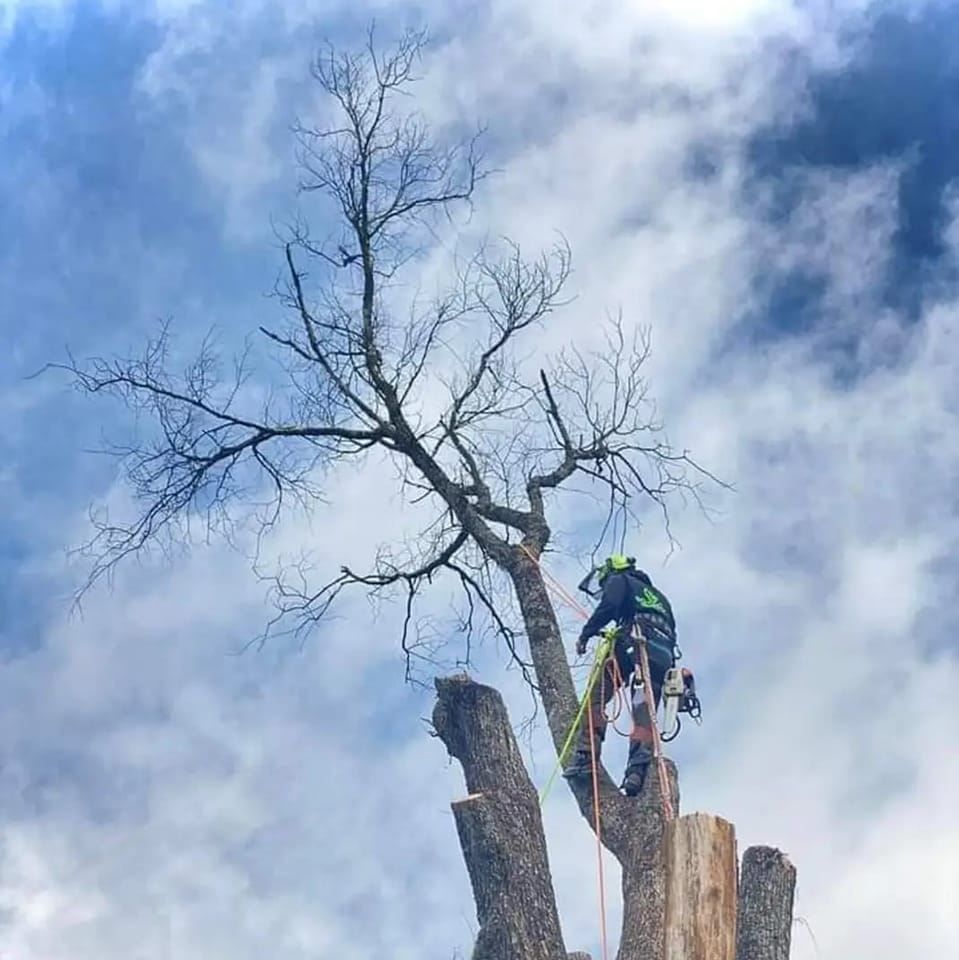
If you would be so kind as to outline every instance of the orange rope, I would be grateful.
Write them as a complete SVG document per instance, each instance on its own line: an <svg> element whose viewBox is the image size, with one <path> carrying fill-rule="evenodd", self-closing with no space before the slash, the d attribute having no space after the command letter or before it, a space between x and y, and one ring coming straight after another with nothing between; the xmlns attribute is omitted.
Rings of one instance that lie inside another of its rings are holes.
<svg viewBox="0 0 959 960"><path fill-rule="evenodd" d="M525 544L521 544L520 548L538 568L540 573L546 582L562 600L585 620L589 619L589 613L566 589L564 585L545 569L540 561Z"/></svg>
<svg viewBox="0 0 959 960"><path fill-rule="evenodd" d="M600 923L602 960L608 960L606 895L602 848L602 835L599 798L598 759L596 755L595 724L591 703L587 708L590 744L593 794L594 828L597 844ZM644 692L653 732L654 755L657 765L664 816L667 822L673 819L673 809L659 734L645 639L640 631L636 630ZM632 719L632 705L629 701L628 689L615 656L611 654L610 659L612 665L610 673L616 692L616 706L612 715L606 713L606 703L603 707L604 717L617 733L628 737L614 725L621 714L624 704L628 704L629 713ZM547 571L525 544L520 544L521 548L536 566L548 587L583 619L588 620L589 614L555 577Z"/></svg>
<svg viewBox="0 0 959 960"><path fill-rule="evenodd" d="M596 836L599 889L599 905L602 960L608 960L607 925L607 915L599 795L598 760L596 753L595 724L592 704L587 704L588 727L590 743L593 797L594 823L594 832ZM523 544L521 548L536 566L547 585L570 607L586 621L590 614L572 597L562 584L544 568L537 557ZM615 665L614 670L619 670L614 657L610 657Z"/></svg>
<svg viewBox="0 0 959 960"><path fill-rule="evenodd" d="M596 755L596 747L593 712L591 707L587 710L590 742L593 796L594 824L594 831L596 836L599 885L599 898L601 949L602 960L608 960L605 884L602 845L602 839L599 797L598 759Z"/></svg>
<svg viewBox="0 0 959 960"><path fill-rule="evenodd" d="M656 710L645 638L640 629L634 628L634 638L638 641L636 644L644 689L644 696L646 701L653 737L653 752L657 768L664 818L667 823L673 819L674 815L669 782L668 781L656 716Z"/></svg>

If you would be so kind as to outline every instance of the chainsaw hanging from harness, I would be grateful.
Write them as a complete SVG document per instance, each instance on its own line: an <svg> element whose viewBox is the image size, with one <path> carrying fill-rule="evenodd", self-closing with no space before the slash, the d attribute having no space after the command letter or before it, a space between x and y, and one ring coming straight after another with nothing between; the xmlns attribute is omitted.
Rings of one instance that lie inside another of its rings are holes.
<svg viewBox="0 0 959 960"><path fill-rule="evenodd" d="M681 730L680 714L688 714L697 724L701 724L701 704L696 694L695 679L691 669L681 668L674 664L666 673L662 688L662 698L663 718L660 728L660 738L664 743L674 740ZM638 706L643 699L642 682L635 674L631 683L631 695L634 706Z"/></svg>

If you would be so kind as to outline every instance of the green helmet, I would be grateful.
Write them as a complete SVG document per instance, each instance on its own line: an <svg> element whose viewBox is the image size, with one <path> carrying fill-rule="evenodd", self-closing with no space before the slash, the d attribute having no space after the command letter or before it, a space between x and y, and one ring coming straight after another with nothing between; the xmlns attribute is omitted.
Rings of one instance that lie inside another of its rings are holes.
<svg viewBox="0 0 959 960"><path fill-rule="evenodd" d="M599 584L602 584L610 573L617 572L622 572L634 568L635 564L635 558L626 556L622 554L613 554L608 557L599 568L597 578Z"/></svg>

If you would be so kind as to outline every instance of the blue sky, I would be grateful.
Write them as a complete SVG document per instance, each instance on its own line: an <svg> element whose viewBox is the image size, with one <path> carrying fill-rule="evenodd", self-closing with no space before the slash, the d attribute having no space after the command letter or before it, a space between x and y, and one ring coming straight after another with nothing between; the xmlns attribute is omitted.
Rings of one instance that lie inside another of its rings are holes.
<svg viewBox="0 0 959 960"><path fill-rule="evenodd" d="M67 958L182 957L448 956L471 945L473 908L448 809L462 781L422 726L430 695L403 687L395 611L353 598L302 650L279 641L258 654L229 655L269 610L245 560L219 542L170 564L133 565L71 617L64 601L79 572L62 555L82 538L87 505L125 499L108 460L84 452L129 423L115 406L84 400L55 375L25 379L69 348L81 356L133 349L161 318L173 318L184 353L212 326L228 349L279 310L266 296L281 263L271 225L298 209L290 123L319 109L307 65L317 35L350 38L370 14L388 28L425 17L437 34L421 103L440 129L486 119L499 174L459 240L502 231L533 247L562 229L574 246L576 302L545 331L537 351L590 340L597 312L622 307L629 321L652 324L651 384L673 437L738 486L711 525L692 508L673 517L684 549L672 557L652 516L634 546L677 607L684 646L702 684L707 723L677 741L686 809L708 809L735 820L741 841L781 844L800 869L800 907L826 960L859 953L883 960L954 943L956 879L945 860L958 784L938 758L955 744L957 498L957 206L955 6L931 2L804 4L742 0L705 14L693 3L618 2L558 16L545 0L462 5L259 3L172 2L0 3L0 318L10 349L0 367L0 485L8 507L0 518L0 821L0 951L19 957ZM334 510L284 524L275 549L315 548L321 567L364 561L384 534L402 535L404 520L370 471L329 478ZM581 886L592 837L563 796L547 810L552 865L570 949L596 949L591 893ZM555 557L556 572L575 584L588 534L576 505L561 502L553 518L571 552ZM476 669L502 689L517 720L529 705L500 653L485 650ZM528 747L535 777L549 774L550 751L540 734ZM903 707L928 697L940 712L912 711L903 734ZM794 958L818 955L798 928ZM893 913L891 889L907 901ZM901 877L920 878L905 896Z"/></svg>
<svg viewBox="0 0 959 960"><path fill-rule="evenodd" d="M801 118L790 117L755 136L752 147L757 172L775 186L781 197L775 215L788 213L802 196L783 175L783 167L829 167L849 170L883 160L908 162L897 185L899 208L893 244L894 253L882 285L883 301L913 313L919 310L924 280L939 270L947 246L942 233L950 218L943 195L958 173L959 161L948 145L954 141L959 121L949 104L959 78L959 63L953 42L956 19L954 4L926 4L919 15L896 4L879 4L867 29L857 38L854 59L842 69L811 77L809 114ZM773 312L774 322L784 323L783 313L815 314L816 285L800 282L783 291L787 302Z"/></svg>

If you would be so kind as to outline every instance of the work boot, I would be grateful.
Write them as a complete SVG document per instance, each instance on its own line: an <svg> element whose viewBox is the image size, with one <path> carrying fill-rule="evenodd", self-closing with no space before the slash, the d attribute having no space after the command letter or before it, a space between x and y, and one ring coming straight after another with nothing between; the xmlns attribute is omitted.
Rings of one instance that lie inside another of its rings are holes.
<svg viewBox="0 0 959 960"><path fill-rule="evenodd" d="M629 797L633 797L637 796L641 793L645 780L648 764L631 766L627 768L621 788L625 795Z"/></svg>
<svg viewBox="0 0 959 960"><path fill-rule="evenodd" d="M591 775L592 771L591 752L587 749L579 749L574 754L572 759L563 772L563 776L568 779L572 779Z"/></svg>
<svg viewBox="0 0 959 960"><path fill-rule="evenodd" d="M585 730L578 740L577 747L572 759L564 769L563 776L569 779L592 775L592 759L594 755L598 764L600 759L604 737L602 733L594 733L592 741Z"/></svg>

